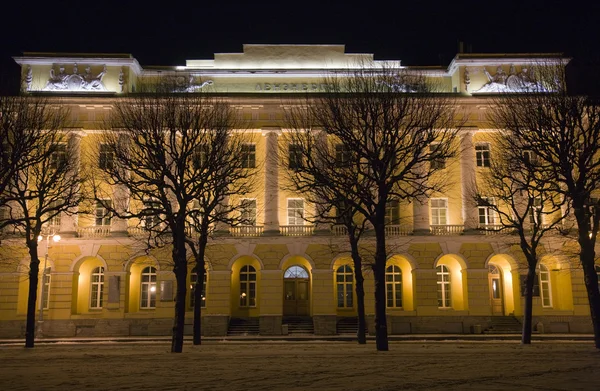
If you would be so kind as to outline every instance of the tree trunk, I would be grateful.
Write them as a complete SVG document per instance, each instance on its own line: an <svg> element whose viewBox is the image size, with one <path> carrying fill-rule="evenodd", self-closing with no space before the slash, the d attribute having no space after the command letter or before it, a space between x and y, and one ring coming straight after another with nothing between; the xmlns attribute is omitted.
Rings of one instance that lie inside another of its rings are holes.
<svg viewBox="0 0 600 391"><path fill-rule="evenodd" d="M534 261L533 266L529 262L528 272L526 276L525 287L525 301L523 319L522 339L521 342L523 344L531 344L532 330L532 312L533 294L533 290L536 272L536 264Z"/></svg>
<svg viewBox="0 0 600 391"><path fill-rule="evenodd" d="M358 241L354 235L354 230L349 228L349 239L351 246L351 254L354 266L354 272L356 284L355 288L356 292L356 297L358 317L358 322L357 339L359 344L366 344L366 323L364 301L364 279L362 271L362 260L359 253L358 246Z"/></svg>
<svg viewBox="0 0 600 391"><path fill-rule="evenodd" d="M201 312L202 298L201 296L203 284L205 278L205 264L204 257L207 243L208 227L204 231L204 226L203 224L198 246L198 252L196 260L196 272L197 278L194 293L193 324L193 345L201 345Z"/></svg>
<svg viewBox="0 0 600 391"><path fill-rule="evenodd" d="M376 343L376 347L378 351L389 351L386 312L385 270L387 258L385 243L385 229L382 217L382 221L374 225L376 237L376 246L375 263L373 267L375 284L375 321Z"/></svg>
<svg viewBox="0 0 600 391"><path fill-rule="evenodd" d="M183 223L181 232L173 235L174 240L172 254L174 265L173 270L176 277L177 286L176 290L174 323L172 333L172 340L171 353L181 353L183 348L185 317L185 309L187 281L187 266L186 251L184 238Z"/></svg>
<svg viewBox="0 0 600 391"><path fill-rule="evenodd" d="M584 275L584 281L588 297L590 312L594 333L594 341L596 349L600 349L600 293L598 283L598 277L595 268L595 252L594 245L590 237L589 218L582 205L579 207L574 205L574 210L579 230L578 238L578 242L580 246L580 252L579 256Z"/></svg>
<svg viewBox="0 0 600 391"><path fill-rule="evenodd" d="M38 276L39 274L39 265L40 263L37 252L37 241L29 241L30 264L29 279L29 285L26 320L25 343L25 348L33 348L34 346L37 306L36 305L39 280Z"/></svg>

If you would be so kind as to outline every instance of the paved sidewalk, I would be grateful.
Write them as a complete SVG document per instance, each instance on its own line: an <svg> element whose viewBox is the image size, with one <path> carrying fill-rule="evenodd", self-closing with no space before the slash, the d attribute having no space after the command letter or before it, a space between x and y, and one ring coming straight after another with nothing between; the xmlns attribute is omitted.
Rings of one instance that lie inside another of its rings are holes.
<svg viewBox="0 0 600 391"><path fill-rule="evenodd" d="M286 341L295 342L348 342L356 340L356 336L349 334L327 336L323 335L301 335L267 336L252 335L242 336L202 337L202 342L212 343L223 342L241 343L256 342L282 342ZM437 341L444 342L486 342L509 341L520 342L521 334L408 334L404 335L388 335L388 341L403 342ZM128 337L103 337L41 338L36 339L36 344L88 343L142 343L146 342L159 343L167 343L171 341L171 336L132 336ZM580 342L593 341L593 334L534 334L531 341L569 341ZM11 345L24 343L24 338L19 339L0 339L0 345ZM192 342L192 336L185 336L185 342ZM375 336L368 336L367 341L375 341Z"/></svg>

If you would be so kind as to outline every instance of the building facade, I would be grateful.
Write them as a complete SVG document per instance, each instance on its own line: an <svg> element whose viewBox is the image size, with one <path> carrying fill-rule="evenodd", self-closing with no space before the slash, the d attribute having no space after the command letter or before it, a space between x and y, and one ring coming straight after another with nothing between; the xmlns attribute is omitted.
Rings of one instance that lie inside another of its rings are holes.
<svg viewBox="0 0 600 391"><path fill-rule="evenodd" d="M181 92L210 91L225 96L249 127L246 156L249 168L256 167L257 190L242 196L254 225L230 227L227 234L212 237L207 250L207 278L203 285L203 334L209 337L238 332L272 335L300 332L328 335L353 331L356 315L353 268L343 229L337 226L316 228L302 218L311 208L300 195L284 189L285 174L272 157L286 150L283 107L296 97L324 91L324 76L373 60L372 54L347 54L342 45L244 45L243 53L215 54L214 60L188 60L185 66L144 68L130 55L72 55L28 53L14 59L22 68L23 92L45 95L68 107L81 150L97 148L103 122L117 97L137 92L144 78L168 77ZM494 157L493 133L486 121L486 110L492 105L495 92L521 93L538 87L528 69L540 61L559 57L551 54L488 55L458 54L447 68L411 67L437 83L443 93L454 94L467 122L460 132L460 156L444 168L444 174L454 179L445 194L435 194L426 203L390 204L386 230L389 257L386 272L388 328L390 334L520 331L517 319L523 314L522 279L527 265L514 236L495 234L495 218L489 210L471 203L467 185L479 179ZM48 273L40 274L39 305L43 307L43 336L63 337L169 335L172 325L175 278L169 263L170 252L163 249L146 252L138 225L109 216L100 206L92 215L60 216L52 224L63 239L59 242L44 241L40 246L40 259L47 258ZM564 256L564 238L550 234L544 242L545 254L540 263L534 295L534 324L538 332L563 333L593 332L583 276L577 256ZM28 283L28 253L20 236L5 231L0 250L0 338L24 336ZM369 330L374 330L374 289L372 275L366 270L365 301ZM367 235L361 244L365 253L374 248L374 237ZM191 326L193 304L188 293L186 322Z"/></svg>

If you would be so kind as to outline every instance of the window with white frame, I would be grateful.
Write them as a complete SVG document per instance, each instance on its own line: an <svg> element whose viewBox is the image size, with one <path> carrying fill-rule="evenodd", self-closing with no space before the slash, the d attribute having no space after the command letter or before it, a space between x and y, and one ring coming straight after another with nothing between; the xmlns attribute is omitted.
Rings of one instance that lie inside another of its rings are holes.
<svg viewBox="0 0 600 391"><path fill-rule="evenodd" d="M49 204L48 209L49 210L48 214L51 216L48 221L48 225L57 229L60 227L61 223L61 213L56 210L57 208L61 207L61 201L54 201Z"/></svg>
<svg viewBox="0 0 600 391"><path fill-rule="evenodd" d="M288 167L291 169L296 170L301 168L303 163L301 146L296 144L289 144L288 155Z"/></svg>
<svg viewBox="0 0 600 391"><path fill-rule="evenodd" d="M399 224L400 214L400 205L398 199L389 200L386 204L385 215L384 219L385 225L395 225Z"/></svg>
<svg viewBox="0 0 600 391"><path fill-rule="evenodd" d="M42 308L45 309L49 309L49 301L51 285L51 279L50 268L47 268L45 273L43 273L43 279L42 284L44 285L43 288L43 297L41 298L42 302Z"/></svg>
<svg viewBox="0 0 600 391"><path fill-rule="evenodd" d="M481 200L478 207L478 217L479 225L485 226L488 225L494 225L496 222L496 215L492 205L494 205L494 198L489 197Z"/></svg>
<svg viewBox="0 0 600 391"><path fill-rule="evenodd" d="M240 307L256 307L257 274L254 267L250 265L244 265L240 270L239 276L240 278Z"/></svg>
<svg viewBox="0 0 600 391"><path fill-rule="evenodd" d="M395 265L391 265L387 266L385 274L386 286L386 302L388 308L402 308L402 276L401 269Z"/></svg>
<svg viewBox="0 0 600 391"><path fill-rule="evenodd" d="M57 169L64 166L66 162L67 143L58 143L52 147L53 151L50 157L50 162L49 167L52 169Z"/></svg>
<svg viewBox="0 0 600 391"><path fill-rule="evenodd" d="M551 287L550 274L548 268L544 265L540 265L539 268L540 295L543 307L552 307Z"/></svg>
<svg viewBox="0 0 600 391"><path fill-rule="evenodd" d="M354 277L352 268L348 265L344 265L339 267L336 271L336 280L337 302L337 308L353 308L353 293Z"/></svg>
<svg viewBox="0 0 600 391"><path fill-rule="evenodd" d="M241 154L242 164L242 168L255 168L256 164L256 148L255 144L243 144L241 147Z"/></svg>
<svg viewBox="0 0 600 391"><path fill-rule="evenodd" d="M450 283L451 281L450 272L447 266L443 265L439 265L436 269L437 279L437 287L438 307L443 308L451 308L451 287Z"/></svg>
<svg viewBox="0 0 600 391"><path fill-rule="evenodd" d="M110 212L108 208L112 206L112 202L109 198L104 200L96 202L95 219L95 226L110 226L112 217Z"/></svg>
<svg viewBox="0 0 600 391"><path fill-rule="evenodd" d="M101 309L103 306L104 275L104 267L97 267L92 270L90 285L91 285L90 300L90 309Z"/></svg>
<svg viewBox="0 0 600 391"><path fill-rule="evenodd" d="M208 145L204 144L199 144L194 148L193 161L193 166L196 170L207 167L209 150Z"/></svg>
<svg viewBox="0 0 600 391"><path fill-rule="evenodd" d="M253 226L256 225L257 209L256 199L251 199L247 198L241 200L240 205L241 217L241 225L249 225Z"/></svg>
<svg viewBox="0 0 600 391"><path fill-rule="evenodd" d="M448 220L447 218L448 214L448 203L447 199L443 198L434 198L430 200L431 218L431 224L436 225L448 225Z"/></svg>
<svg viewBox="0 0 600 391"><path fill-rule="evenodd" d="M206 267L204 271L202 284L198 283L198 276L196 272L196 268L194 268L190 274L190 297L189 304L190 308L194 308L195 302L195 290L201 285L201 301L200 305L203 309L206 305L206 298L207 276L207 272Z"/></svg>
<svg viewBox="0 0 600 391"><path fill-rule="evenodd" d="M543 224L541 210L542 212L542 202L541 198L537 197L532 200L532 203L529 215L529 220L530 224Z"/></svg>
<svg viewBox="0 0 600 391"><path fill-rule="evenodd" d="M99 147L99 158L98 165L100 169L112 170L114 166L114 151L110 145L106 143L101 143Z"/></svg>
<svg viewBox="0 0 600 391"><path fill-rule="evenodd" d="M145 200L143 203L143 216L141 222L142 226L148 229L156 228L160 224L161 220L159 212L160 207L160 203L155 200Z"/></svg>
<svg viewBox="0 0 600 391"><path fill-rule="evenodd" d="M476 155L476 165L479 167L490 167L490 144L488 143L478 143L475 145Z"/></svg>
<svg viewBox="0 0 600 391"><path fill-rule="evenodd" d="M445 159L441 157L440 158L441 152L443 150L440 143L434 143L429 146L430 152L432 157L430 161L430 167L432 170L436 170L445 169L446 165Z"/></svg>
<svg viewBox="0 0 600 391"><path fill-rule="evenodd" d="M304 199L288 199L287 211L288 213L288 225L304 225L305 220L304 219Z"/></svg>
<svg viewBox="0 0 600 391"><path fill-rule="evenodd" d="M141 295L140 308L145 309L151 309L155 308L156 304L156 291L157 273L154 267L149 266L143 269L141 275Z"/></svg>

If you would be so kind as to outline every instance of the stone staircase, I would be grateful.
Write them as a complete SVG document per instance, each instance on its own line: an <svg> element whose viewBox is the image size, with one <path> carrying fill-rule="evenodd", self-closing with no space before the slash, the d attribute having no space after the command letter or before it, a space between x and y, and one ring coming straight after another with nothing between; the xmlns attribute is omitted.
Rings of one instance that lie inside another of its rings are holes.
<svg viewBox="0 0 600 391"><path fill-rule="evenodd" d="M293 334L314 334L314 328L313 323L311 317L283 317L282 324L288 324L288 334L292 335Z"/></svg>
<svg viewBox="0 0 600 391"><path fill-rule="evenodd" d="M485 334L520 334L522 331L522 325L520 321L513 316L493 316L491 319L491 326L484 331Z"/></svg>
<svg viewBox="0 0 600 391"><path fill-rule="evenodd" d="M240 336L255 335L259 335L259 318L231 318L229 323L227 335L230 336Z"/></svg>
<svg viewBox="0 0 600 391"><path fill-rule="evenodd" d="M336 325L336 330L337 334L349 334L356 335L358 330L358 317L347 317L345 318L339 318ZM365 331L368 333L368 330Z"/></svg>

